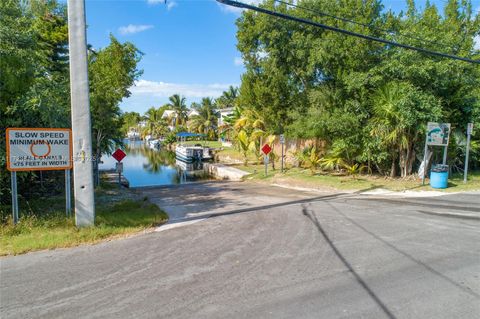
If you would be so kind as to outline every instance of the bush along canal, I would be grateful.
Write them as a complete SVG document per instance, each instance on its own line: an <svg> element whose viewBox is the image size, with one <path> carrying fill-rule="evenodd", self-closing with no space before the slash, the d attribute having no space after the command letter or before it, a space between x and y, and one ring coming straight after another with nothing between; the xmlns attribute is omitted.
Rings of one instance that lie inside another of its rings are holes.
<svg viewBox="0 0 480 319"><path fill-rule="evenodd" d="M154 186L167 185L175 185L194 182L200 180L212 179L209 175L203 171L203 162L186 163L176 159L175 152L160 148L161 149L150 148L141 141L126 141L125 146L125 151L127 155L123 160L123 174L129 183L130 187ZM101 170L111 170L115 169L116 160L109 156L102 156L103 163L99 166Z"/></svg>

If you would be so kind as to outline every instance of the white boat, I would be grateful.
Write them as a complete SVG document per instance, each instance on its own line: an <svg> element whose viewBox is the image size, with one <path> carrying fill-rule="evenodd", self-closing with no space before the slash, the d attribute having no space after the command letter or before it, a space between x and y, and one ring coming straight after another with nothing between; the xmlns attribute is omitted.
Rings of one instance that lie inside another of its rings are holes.
<svg viewBox="0 0 480 319"><path fill-rule="evenodd" d="M137 132L132 130L127 133L127 138L131 140L136 140L140 139L140 133Z"/></svg>
<svg viewBox="0 0 480 319"><path fill-rule="evenodd" d="M213 159L214 155L213 154L213 149L208 147L203 147L203 152L202 159L205 160L209 160Z"/></svg>
<svg viewBox="0 0 480 319"><path fill-rule="evenodd" d="M150 149L158 150L159 149L161 144L160 140L154 139L156 140L150 140L148 143Z"/></svg>
<svg viewBox="0 0 480 319"><path fill-rule="evenodd" d="M189 163L195 161L201 161L203 158L203 154L204 148L200 146L180 145L178 145L175 150L176 154L176 158L182 161Z"/></svg>

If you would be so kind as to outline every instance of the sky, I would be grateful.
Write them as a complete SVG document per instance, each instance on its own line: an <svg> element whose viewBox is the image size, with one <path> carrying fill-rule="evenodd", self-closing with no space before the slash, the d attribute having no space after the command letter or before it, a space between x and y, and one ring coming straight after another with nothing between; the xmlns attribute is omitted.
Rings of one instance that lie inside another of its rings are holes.
<svg viewBox="0 0 480 319"><path fill-rule="evenodd" d="M240 15L240 10L220 4L213 0L167 0L166 5L164 0L86 0L87 32L87 40L96 50L109 45L109 33L113 34L121 42L130 41L144 54L138 67L145 72L131 89L132 95L121 102L121 110L126 111L135 111L142 114L151 106L158 107L168 102L168 97L176 93L186 96L188 105L207 96L216 98L231 85L238 86L244 69L240 53L236 48L236 28L235 21ZM404 9L405 0L384 0L385 8L397 11ZM430 0L439 7L443 7L446 0ZM480 0L473 0L474 7L480 9ZM260 0L242 0L246 2L257 2ZM419 4L425 2L416 0Z"/></svg>

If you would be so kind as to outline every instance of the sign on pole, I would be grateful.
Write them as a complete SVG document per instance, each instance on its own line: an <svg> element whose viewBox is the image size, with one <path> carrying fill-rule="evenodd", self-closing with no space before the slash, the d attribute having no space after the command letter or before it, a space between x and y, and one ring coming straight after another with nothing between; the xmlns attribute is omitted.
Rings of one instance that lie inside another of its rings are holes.
<svg viewBox="0 0 480 319"><path fill-rule="evenodd" d="M272 149L268 144L264 144L262 148L261 147L261 151L265 154L263 155L268 155L272 150Z"/></svg>
<svg viewBox="0 0 480 319"><path fill-rule="evenodd" d="M7 169L11 171L12 205L13 222L17 224L18 218L18 205L17 184L16 171L65 170L66 211L68 217L71 209L70 180L70 170L72 167L72 134L70 129L60 128L7 128L6 133Z"/></svg>
<svg viewBox="0 0 480 319"><path fill-rule="evenodd" d="M120 162L126 157L126 153L122 150L121 149L117 149L112 155L112 157L118 161L119 162Z"/></svg>
<svg viewBox="0 0 480 319"><path fill-rule="evenodd" d="M424 159L420 168L419 173L421 172L422 178L422 183L425 184L425 176L427 173L427 162L428 146L444 146L443 165L446 165L447 159L447 151L449 142L450 132L451 127L450 123L444 123L428 122L427 127L425 146L424 153Z"/></svg>
<svg viewBox="0 0 480 319"><path fill-rule="evenodd" d="M72 137L70 129L44 128L7 128L6 133L7 169L11 171L26 171L49 170L64 170L72 168Z"/></svg>
<svg viewBox="0 0 480 319"><path fill-rule="evenodd" d="M447 159L447 151L449 142L450 132L450 123L441 123L429 122L427 125L427 145L438 146L443 146L444 148L443 161L443 165L446 165Z"/></svg>
<svg viewBox="0 0 480 319"><path fill-rule="evenodd" d="M126 153L122 150L121 149L117 149L112 155L113 158L117 160L116 166L116 170L118 174L118 184L120 188L121 186L121 175L123 171L123 163L120 162L126 157Z"/></svg>
<svg viewBox="0 0 480 319"><path fill-rule="evenodd" d="M264 144L261 150L263 152L264 156L265 172L265 176L267 176L268 170L268 155L272 150L272 149L268 144Z"/></svg>

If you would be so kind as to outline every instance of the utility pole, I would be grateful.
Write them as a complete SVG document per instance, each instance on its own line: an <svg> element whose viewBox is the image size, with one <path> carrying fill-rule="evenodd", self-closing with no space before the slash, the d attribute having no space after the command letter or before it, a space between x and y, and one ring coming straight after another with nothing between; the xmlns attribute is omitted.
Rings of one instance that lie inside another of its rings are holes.
<svg viewBox="0 0 480 319"><path fill-rule="evenodd" d="M70 63L71 114L72 118L73 158L74 186L75 219L77 227L93 226L95 217L94 192L92 158L92 145L91 122L89 102L89 91L87 61L85 6L84 0L68 0L69 55Z"/></svg>

